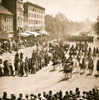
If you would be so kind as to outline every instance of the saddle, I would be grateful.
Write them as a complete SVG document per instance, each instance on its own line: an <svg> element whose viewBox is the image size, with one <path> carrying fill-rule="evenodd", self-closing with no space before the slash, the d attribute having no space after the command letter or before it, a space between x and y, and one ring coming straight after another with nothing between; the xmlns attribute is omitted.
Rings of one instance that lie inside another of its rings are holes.
<svg viewBox="0 0 99 100"><path fill-rule="evenodd" d="M72 64L70 63L66 63L65 68L64 66L64 70L67 74L69 72L72 72Z"/></svg>

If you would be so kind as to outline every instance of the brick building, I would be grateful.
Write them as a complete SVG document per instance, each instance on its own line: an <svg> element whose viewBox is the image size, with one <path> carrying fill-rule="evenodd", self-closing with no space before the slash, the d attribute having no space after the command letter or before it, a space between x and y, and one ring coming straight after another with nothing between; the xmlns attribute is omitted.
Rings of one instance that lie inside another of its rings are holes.
<svg viewBox="0 0 99 100"><path fill-rule="evenodd" d="M8 35L13 33L13 14L11 12L1 5L1 2L0 4L0 32L1 36L0 37L2 36L3 38L4 34L7 38L7 35L10 36Z"/></svg>
<svg viewBox="0 0 99 100"><path fill-rule="evenodd" d="M12 13L13 13L13 29L16 37L17 35L18 37L18 33L24 29L24 27L23 23L24 19L23 12L24 12L23 5L23 0L2 0L2 5Z"/></svg>
<svg viewBox="0 0 99 100"><path fill-rule="evenodd" d="M24 25L25 31L31 31L31 32L44 30L45 28L45 17L44 19L45 13L45 8L42 7L38 5L34 4L30 2L25 2L24 5Z"/></svg>

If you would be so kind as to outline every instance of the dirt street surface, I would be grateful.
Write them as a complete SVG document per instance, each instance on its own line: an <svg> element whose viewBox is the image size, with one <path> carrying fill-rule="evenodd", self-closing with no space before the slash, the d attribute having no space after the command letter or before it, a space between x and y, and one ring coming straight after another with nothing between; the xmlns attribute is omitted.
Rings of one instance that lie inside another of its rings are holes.
<svg viewBox="0 0 99 100"><path fill-rule="evenodd" d="M4 77L0 78L0 94L2 94L2 92L7 91L7 94L8 92L10 96L11 93L15 93L18 96L19 93L25 93L23 94L30 93L36 93L40 92L42 93L44 91L48 92L49 90L53 90L53 92L58 92L56 91L62 90L64 92L67 90L75 90L76 87L78 87L82 90L80 91L87 90L94 88L92 87L99 88L99 78L95 78L94 76L88 76L84 75L80 76L79 74L74 74L72 78L68 80L62 80L64 79L64 75L63 72L59 72L59 70L55 71L51 71L52 69L52 67L50 66L48 67L44 68L40 71L36 73L38 74L32 75L27 76L29 77L16 77L18 76L12 77Z"/></svg>
<svg viewBox="0 0 99 100"><path fill-rule="evenodd" d="M37 74L30 75L27 77L20 77L16 76L14 77L10 76L6 77L0 77L0 97L5 90L8 94L9 96L12 93L16 94L17 97L19 93L29 94L32 93L36 93L36 94L40 92L41 94L44 91L49 92L47 91L51 90L54 92L58 92L56 91L62 90L64 92L67 90L75 90L76 87L79 87L81 91L85 90L89 90L93 88L98 88L99 90L99 78L94 77L94 75L88 76L85 75L87 74L82 75L76 74L78 73L74 74L73 74L72 78L68 80L64 80L64 75L63 71L59 71L58 67L56 71L52 71L53 67L52 68L51 62L48 67L45 67L41 70L36 73ZM2 55L3 60L6 59L10 60L13 64L15 52L14 52L10 54L8 53L6 53ZM24 57L29 56L27 57L31 57L31 55L33 48L36 48L34 47L32 48L21 49L19 52L23 51L22 52L24 53Z"/></svg>

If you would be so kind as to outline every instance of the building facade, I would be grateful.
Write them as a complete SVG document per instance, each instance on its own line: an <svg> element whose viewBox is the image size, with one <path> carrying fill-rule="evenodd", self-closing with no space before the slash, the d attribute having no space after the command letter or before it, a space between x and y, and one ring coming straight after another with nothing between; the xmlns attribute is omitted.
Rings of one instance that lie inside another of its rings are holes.
<svg viewBox="0 0 99 100"><path fill-rule="evenodd" d="M44 8L40 6L29 2L25 2L24 5L24 25L25 31L32 31L30 32L36 31L40 31L45 29L45 17L44 19L45 15L45 8Z"/></svg>
<svg viewBox="0 0 99 100"><path fill-rule="evenodd" d="M9 35L11 33L13 33L13 14L0 4L0 33L3 34L7 33Z"/></svg>
<svg viewBox="0 0 99 100"><path fill-rule="evenodd" d="M23 31L24 27L23 23L24 19L23 12L24 12L23 5L23 0L2 0L2 5L12 13L13 13L13 29L16 37L17 35L18 37L18 33L21 31Z"/></svg>
<svg viewBox="0 0 99 100"><path fill-rule="evenodd" d="M3 0L0 0L0 4L2 1Z"/></svg>

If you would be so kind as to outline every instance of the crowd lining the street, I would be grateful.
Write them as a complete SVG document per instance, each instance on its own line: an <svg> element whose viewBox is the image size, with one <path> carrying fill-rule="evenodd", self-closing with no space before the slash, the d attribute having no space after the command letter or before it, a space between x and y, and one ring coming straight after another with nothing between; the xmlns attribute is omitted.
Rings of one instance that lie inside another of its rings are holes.
<svg viewBox="0 0 99 100"><path fill-rule="evenodd" d="M89 47L87 42L86 42L82 45L81 43L74 45L70 45L61 41L55 41L53 42L49 42L42 45L38 44L36 44L36 50L33 50L32 55L31 53L31 58L26 57L24 61L23 57L24 59L24 54L22 52L20 53L17 52L15 55L14 60L14 66L12 66L12 63L7 60L3 61L0 58L0 76L19 76L21 77L25 75L26 76L28 76L28 74L34 74L38 71L42 69L43 67L47 67L50 61L51 63L52 61L53 70L56 70L57 67L59 67L59 69L63 69L65 74L67 75L67 73L71 73L71 77L72 76L72 72L74 68L76 68L76 72L79 73L85 73L86 69L87 70L90 72L87 74L91 75L93 72L95 66L94 62L98 57L97 61L96 68L98 75L99 73L99 49L94 47L94 49L93 50L90 46ZM67 77L68 79L68 76L64 76ZM77 70L80 69L79 71Z"/></svg>
<svg viewBox="0 0 99 100"><path fill-rule="evenodd" d="M99 100L99 90L98 89L94 89L94 87L92 90L86 91L81 92L79 88L76 88L75 91L69 90L71 91L66 91L65 93L61 91L54 93L52 93L54 92L50 90L47 94L47 92L43 92L41 95L41 93L35 94L33 93L29 94L31 95L27 94L25 96L21 93L20 92L19 97L16 97L15 94L11 94L11 97L9 97L7 96L7 92L4 92L2 98L1 96L0 100Z"/></svg>
<svg viewBox="0 0 99 100"><path fill-rule="evenodd" d="M42 42L45 42L49 40L50 39L46 40L47 39L43 37L41 40L40 37L32 38L34 37L31 38L22 39L19 41L12 41L14 40L11 41L7 39L1 40L0 41L0 55L1 55L7 52L12 53L12 51L18 51L18 49L29 47L30 47L34 46L38 41L41 45ZM22 38L22 37L21 36L21 38Z"/></svg>

